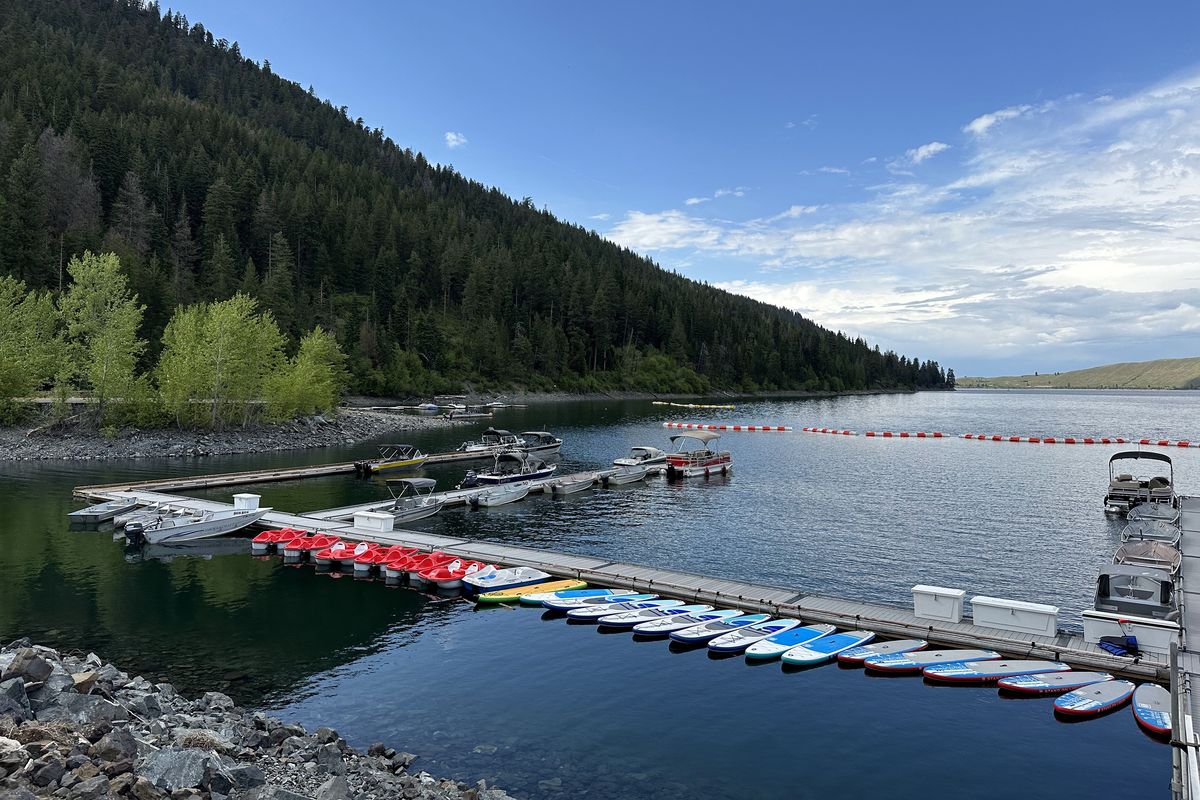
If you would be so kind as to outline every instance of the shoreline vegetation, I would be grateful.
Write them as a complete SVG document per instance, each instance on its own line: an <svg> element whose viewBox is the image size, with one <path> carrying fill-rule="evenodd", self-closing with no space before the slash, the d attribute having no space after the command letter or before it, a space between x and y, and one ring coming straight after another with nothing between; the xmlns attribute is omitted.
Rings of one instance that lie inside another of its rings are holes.
<svg viewBox="0 0 1200 800"><path fill-rule="evenodd" d="M379 742L360 753L328 726L309 732L304 727L236 706L229 696L213 690L192 701L180 695L171 684L129 675L92 653L82 656L67 654L20 639L0 649L0 795L6 798L61 797L73 800L187 798L202 800L382 800L401 797L413 800L510 800L510 795L481 781L473 785L432 776L411 766L419 757Z"/></svg>

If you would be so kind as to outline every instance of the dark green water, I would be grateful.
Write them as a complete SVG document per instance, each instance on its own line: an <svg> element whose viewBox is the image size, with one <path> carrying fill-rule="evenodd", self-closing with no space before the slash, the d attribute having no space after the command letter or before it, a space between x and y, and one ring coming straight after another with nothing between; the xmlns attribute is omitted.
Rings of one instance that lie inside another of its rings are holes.
<svg viewBox="0 0 1200 800"><path fill-rule="evenodd" d="M522 610L476 612L465 604L234 554L166 561L129 559L108 533L68 531L71 486L122 478L330 461L368 454L359 448L207 460L0 465L0 639L26 635L64 649L94 650L135 672L172 681L190 693L215 687L309 725L332 724L357 744L380 739L421 754L423 768L465 779L484 777L531 797L851 797L880 791L896 797L1090 797L1112 792L1144 798L1164 793L1169 775L1169 750L1139 733L1128 710L1080 725L1057 722L1047 700L1006 701L992 689L934 687L912 679L881 679L833 666L798 673L644 643ZM1098 511L1111 448L1043 447L961 441L880 441L800 434L728 434L738 467L733 478L636 487L557 501L541 497L490 512L448 511L422 528L758 580L837 595L905 604L914 582L959 586L980 593L1056 603L1069 627L1089 601L1094 574L1119 543L1119 530ZM1200 404L1192 393L964 393L771 403L704 415L703 420L1020 434L1157 435L1196 439ZM515 430L546 428L566 437L561 469L600 466L635 444L665 444L664 419L699 419L700 412L664 409L640 402L562 404L502 412L495 422ZM344 477L258 487L265 504L288 510L323 508L384 496L380 485ZM1200 488L1200 452L1175 452L1178 485L1186 491ZM426 450L443 450L478 430L475 426L410 436ZM429 472L447 486L461 477L461 467Z"/></svg>

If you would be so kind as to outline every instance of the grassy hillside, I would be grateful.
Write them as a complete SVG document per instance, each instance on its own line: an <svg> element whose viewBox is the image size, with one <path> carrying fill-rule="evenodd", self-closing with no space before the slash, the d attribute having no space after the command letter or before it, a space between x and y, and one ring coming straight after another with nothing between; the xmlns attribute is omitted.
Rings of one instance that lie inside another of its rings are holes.
<svg viewBox="0 0 1200 800"><path fill-rule="evenodd" d="M1200 389L1200 357L1121 363L1065 372L983 378L979 377L958 378L957 385L962 388L1081 388L1088 389L1111 388L1134 389Z"/></svg>

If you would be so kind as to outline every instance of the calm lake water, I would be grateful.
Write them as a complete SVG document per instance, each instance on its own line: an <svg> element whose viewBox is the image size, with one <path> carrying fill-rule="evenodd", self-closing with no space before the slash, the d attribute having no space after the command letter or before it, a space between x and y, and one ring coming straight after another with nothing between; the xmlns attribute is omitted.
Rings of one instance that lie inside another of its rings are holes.
<svg viewBox="0 0 1200 800"><path fill-rule="evenodd" d="M931 686L912 678L877 678L834 666L799 672L685 651L544 617L534 609L475 611L470 605L235 554L168 561L129 559L108 533L68 531L71 486L125 478L333 461L370 454L372 446L256 456L130 462L0 464L0 639L26 635L64 649L95 650L132 671L173 682L190 693L215 688L309 726L331 724L356 745L382 740L419 754L421 768L466 780L485 778L525 797L690 798L858 797L881 790L897 798L1166 796L1170 749L1141 735L1128 710L1076 725L1056 721L1047 700L1010 700L991 689ZM639 401L576 402L501 411L494 423L515 430L546 428L565 437L561 470L598 467L637 444L666 445L665 419L793 425L795 433L729 433L723 440L738 464L733 477L630 487L556 500L538 495L521 504L483 512L455 509L415 526L427 531L510 542L772 583L813 592L906 605L915 582L1059 605L1061 625L1078 627L1078 612L1089 605L1094 575L1119 544L1119 527L1100 511L1112 447L854 438L801 433L800 426L1039 435L1119 435L1200 439L1200 392L961 392L751 403L729 412L670 409ZM380 483L341 477L254 487L266 504L288 511L323 508L387 496ZM448 449L484 425L425 430L407 438L428 451ZM1200 450L1172 451L1180 491L1200 493ZM427 471L447 488L462 476L462 466Z"/></svg>

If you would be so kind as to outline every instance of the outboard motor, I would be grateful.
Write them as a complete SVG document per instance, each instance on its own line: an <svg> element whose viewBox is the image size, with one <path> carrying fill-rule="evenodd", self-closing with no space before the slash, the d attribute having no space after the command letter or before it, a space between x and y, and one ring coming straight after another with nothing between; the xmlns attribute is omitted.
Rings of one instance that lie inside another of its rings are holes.
<svg viewBox="0 0 1200 800"><path fill-rule="evenodd" d="M124 534L128 544L134 547L139 547L145 544L146 540L143 523L135 521L127 524L124 529Z"/></svg>
<svg viewBox="0 0 1200 800"><path fill-rule="evenodd" d="M475 470L469 470L464 477L458 486L459 489L473 488L479 485L479 482L477 474Z"/></svg>

